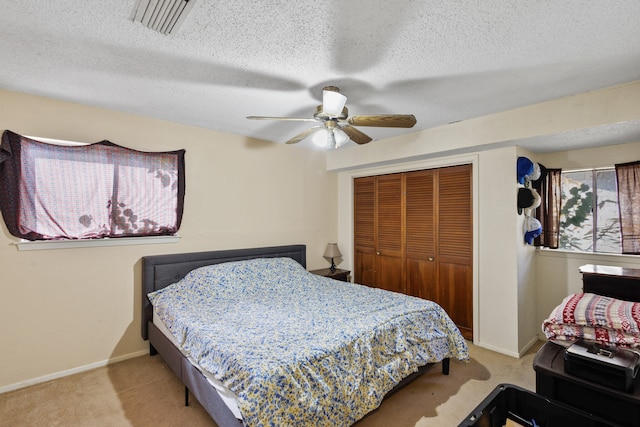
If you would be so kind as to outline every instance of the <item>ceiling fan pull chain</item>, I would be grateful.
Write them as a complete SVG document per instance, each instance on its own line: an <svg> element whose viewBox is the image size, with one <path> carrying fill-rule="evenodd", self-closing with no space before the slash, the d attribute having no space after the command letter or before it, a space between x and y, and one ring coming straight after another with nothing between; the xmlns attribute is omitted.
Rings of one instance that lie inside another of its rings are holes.
<svg viewBox="0 0 640 427"><path fill-rule="evenodd" d="M329 148L337 148L338 145L337 144L335 135L334 130L329 130L331 131L328 131L330 142Z"/></svg>

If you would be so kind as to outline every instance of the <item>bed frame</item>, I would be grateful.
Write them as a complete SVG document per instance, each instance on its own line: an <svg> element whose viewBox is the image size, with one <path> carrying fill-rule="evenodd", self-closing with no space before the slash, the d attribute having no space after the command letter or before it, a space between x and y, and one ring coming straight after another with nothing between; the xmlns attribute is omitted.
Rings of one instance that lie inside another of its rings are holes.
<svg viewBox="0 0 640 427"><path fill-rule="evenodd" d="M306 268L306 245L289 245L282 246L175 254L142 257L142 311L141 334L143 339L149 341L151 355L159 354L185 386L185 405L188 406L189 390L195 396L219 427L240 427L244 424L236 418L204 376L162 333L153 323L153 315L152 306L147 296L148 293L161 289L181 279L190 271L199 267L227 262L260 258L287 257L292 258ZM386 395L389 396L422 374L434 364L430 364L422 367L416 372L408 376ZM450 362L448 358L442 361L442 373L448 375Z"/></svg>

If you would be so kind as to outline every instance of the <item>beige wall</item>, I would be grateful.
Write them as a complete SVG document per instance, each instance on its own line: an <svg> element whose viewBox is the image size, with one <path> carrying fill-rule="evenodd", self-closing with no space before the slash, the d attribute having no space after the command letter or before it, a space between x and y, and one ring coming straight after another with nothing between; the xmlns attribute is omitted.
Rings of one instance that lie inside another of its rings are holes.
<svg viewBox="0 0 640 427"><path fill-rule="evenodd" d="M25 135L89 142L105 139L131 148L152 151L186 148L186 187L185 208L179 243L30 251L18 251L14 243L17 239L9 235L3 222L0 231L0 261L2 268L0 308L0 327L3 349L0 353L0 391L5 390L144 352L147 347L140 337L140 258L146 255L301 243L307 245L307 261L310 269L328 266L321 256L327 243L337 239L337 174L326 171L324 152L248 139L238 136L38 97L4 91L0 91L0 127Z"/></svg>

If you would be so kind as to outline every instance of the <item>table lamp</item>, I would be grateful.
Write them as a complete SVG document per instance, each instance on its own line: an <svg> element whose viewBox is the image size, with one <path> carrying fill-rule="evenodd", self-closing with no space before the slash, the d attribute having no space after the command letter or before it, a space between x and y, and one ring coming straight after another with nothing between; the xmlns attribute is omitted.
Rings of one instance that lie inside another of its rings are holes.
<svg viewBox="0 0 640 427"><path fill-rule="evenodd" d="M331 264L330 269L332 273L336 271L336 266L334 262L334 258L341 257L342 255L338 247L337 243L329 243L323 255L324 258L328 260L330 259L331 260Z"/></svg>

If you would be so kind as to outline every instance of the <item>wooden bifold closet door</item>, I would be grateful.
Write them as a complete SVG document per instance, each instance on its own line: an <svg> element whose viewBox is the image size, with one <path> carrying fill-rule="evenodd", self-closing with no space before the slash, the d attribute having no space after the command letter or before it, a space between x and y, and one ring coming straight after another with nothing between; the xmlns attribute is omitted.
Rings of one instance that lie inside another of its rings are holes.
<svg viewBox="0 0 640 427"><path fill-rule="evenodd" d="M358 178L354 179L354 279L358 283L403 293L435 301L445 309L467 339L473 339L472 292L472 221L471 164L451 167Z"/></svg>

